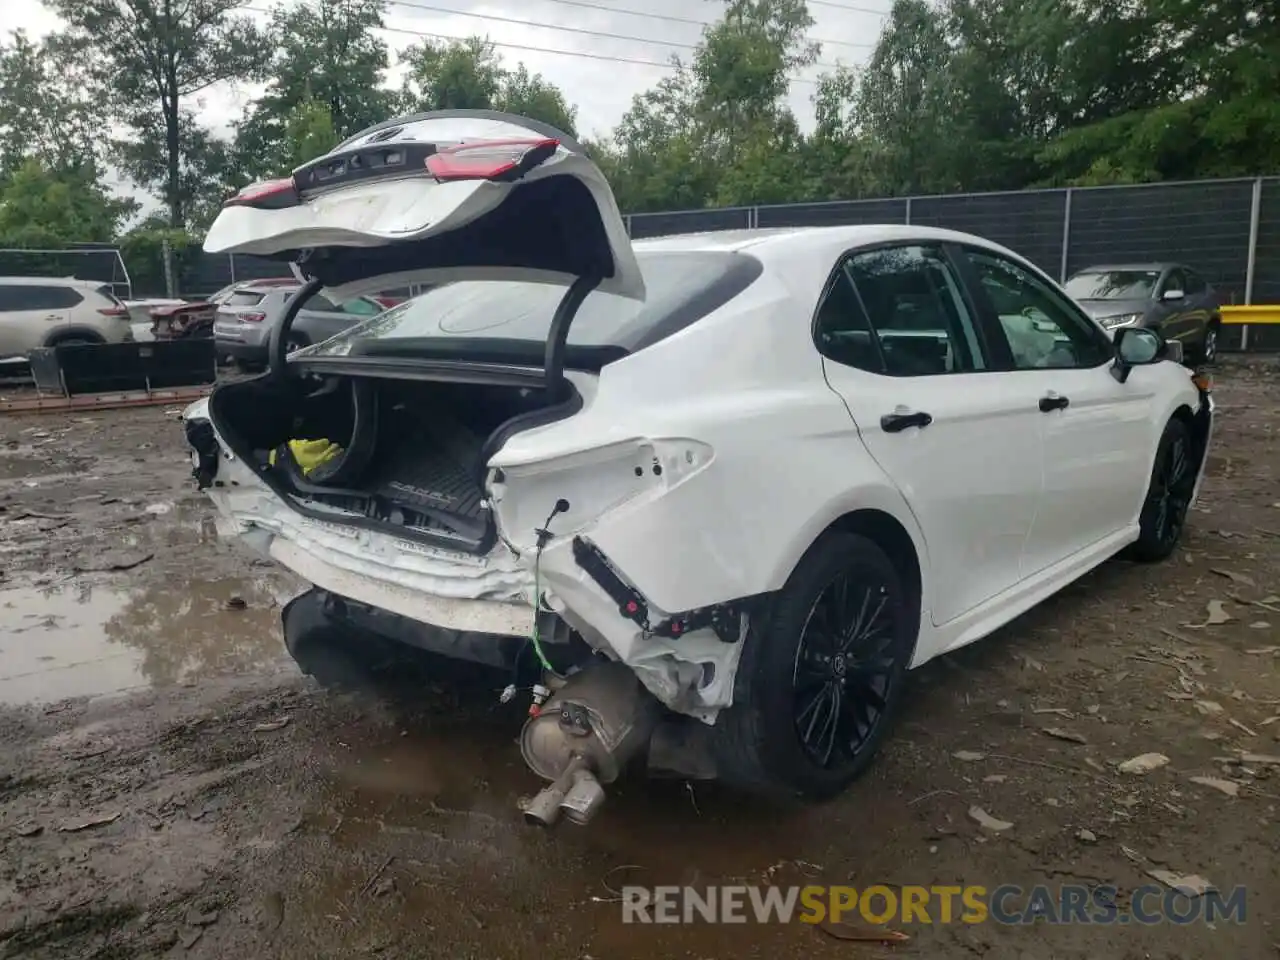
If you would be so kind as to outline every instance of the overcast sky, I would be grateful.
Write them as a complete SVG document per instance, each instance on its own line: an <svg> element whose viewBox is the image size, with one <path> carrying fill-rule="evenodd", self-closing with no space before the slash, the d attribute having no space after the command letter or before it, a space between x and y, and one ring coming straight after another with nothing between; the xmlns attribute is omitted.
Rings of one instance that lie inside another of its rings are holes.
<svg viewBox="0 0 1280 960"><path fill-rule="evenodd" d="M493 42L509 67L521 62L533 73L539 73L562 89L578 110L579 134L595 137L606 133L617 123L635 94L655 84L670 71L660 66L676 54L687 60L700 37L700 22L714 21L724 6L716 0L403 0L389 3L384 37L394 52L429 35L462 38L481 33ZM860 64L868 55L892 0L808 0L816 23L809 36L823 42L820 64ZM202 96L198 113L203 123L224 135L257 91L254 87L227 84L212 88ZM4 29L24 29L37 37L57 28L58 20L37 0L2 0ZM800 79L791 85L791 104L806 127L813 121L809 100L815 86ZM246 12L264 22L271 7L301 0L246 0ZM825 68L819 65L804 72L810 78Z"/></svg>

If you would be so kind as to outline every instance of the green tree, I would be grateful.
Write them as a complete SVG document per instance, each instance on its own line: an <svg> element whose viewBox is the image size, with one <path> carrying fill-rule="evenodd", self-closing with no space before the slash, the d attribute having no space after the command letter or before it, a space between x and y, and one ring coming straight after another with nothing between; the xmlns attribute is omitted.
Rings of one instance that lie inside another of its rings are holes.
<svg viewBox="0 0 1280 960"><path fill-rule="evenodd" d="M0 180L28 158L34 158L54 169L66 170L95 165L104 125L100 112L90 93L82 64L57 37L35 43L23 31L14 31L0 47Z"/></svg>
<svg viewBox="0 0 1280 960"><path fill-rule="evenodd" d="M313 145L327 139L336 142L382 120L398 109L398 94L384 85L388 61L387 44L374 32L384 27L385 0L311 0L273 9L271 35L280 39L269 64L270 79L265 93L253 103L237 127L235 153L240 183L276 175L295 166L299 138L289 128L300 123L311 130L307 137ZM329 132L317 138L317 124L323 125Z"/></svg>
<svg viewBox="0 0 1280 960"><path fill-rule="evenodd" d="M674 60L675 72L654 88L636 96L608 144L609 155L604 161L624 210L642 211L687 206L765 203L804 198L805 180L797 177L797 162L803 141L796 119L784 102L792 72L815 62L819 48L804 38L813 21L803 0L730 0L721 19L707 28L689 64Z"/></svg>
<svg viewBox="0 0 1280 960"><path fill-rule="evenodd" d="M332 150L340 141L328 102L313 100L303 102L295 106L286 119L287 167L293 169Z"/></svg>
<svg viewBox="0 0 1280 960"><path fill-rule="evenodd" d="M494 102L494 109L539 120L571 135L576 135L576 108L568 103L562 91L539 75L529 73L522 63L513 70L503 74L499 90Z"/></svg>
<svg viewBox="0 0 1280 960"><path fill-rule="evenodd" d="M952 107L959 97L952 87L952 52L944 12L924 0L896 0L859 83L853 101L860 134L866 142L874 192L893 195L954 189L963 185L953 168Z"/></svg>
<svg viewBox="0 0 1280 960"><path fill-rule="evenodd" d="M123 220L137 211L138 204L134 201L113 196L98 180L90 164L74 169L54 170L33 158L24 161L8 178L0 193L0 245L9 247L58 248L77 242L108 242L114 239Z"/></svg>
<svg viewBox="0 0 1280 960"><path fill-rule="evenodd" d="M1139 78L1145 65L1151 81L1116 81L1114 73L1106 77L1102 88L1112 95L1107 110L1093 110L1046 145L1039 156L1053 183L1115 183L1270 173L1280 168L1280 104L1274 92L1280 88L1280 10L1242 0L1226 0L1206 6L1179 0L1148 0L1126 18L1110 17L1110 35L1143 59L1138 61Z"/></svg>
<svg viewBox="0 0 1280 960"><path fill-rule="evenodd" d="M502 87L504 72L501 59L493 45L479 36L449 42L425 40L402 51L400 60L407 68L402 94L404 109L408 112L454 109L492 109Z"/></svg>
<svg viewBox="0 0 1280 960"><path fill-rule="evenodd" d="M402 107L407 112L453 109L494 109L524 116L547 123L575 136L576 112L559 89L539 75L532 74L522 65L512 71L507 69L493 44L479 36L462 40L434 42L428 39L403 51L400 58L408 67L402 90Z"/></svg>
<svg viewBox="0 0 1280 960"><path fill-rule="evenodd" d="M200 126L192 112L184 109L179 115L176 181L172 179L173 174L165 118L154 114L148 117L139 114L134 123L135 138L116 142L116 162L136 183L148 185L164 184L166 199L179 207L181 224L173 226L171 205L166 211L169 228L176 230L203 230L211 223L223 201L236 184L229 144Z"/></svg>
<svg viewBox="0 0 1280 960"><path fill-rule="evenodd" d="M49 6L67 22L66 41L73 43L93 69L107 102L132 131L134 148L130 171L145 186L160 190L172 228L187 227L192 193L184 186L184 174L196 165L189 149L198 139L189 111L190 101L200 92L226 79L252 79L260 74L264 60L265 42L251 19L232 14L241 5L234 0L47 0Z"/></svg>

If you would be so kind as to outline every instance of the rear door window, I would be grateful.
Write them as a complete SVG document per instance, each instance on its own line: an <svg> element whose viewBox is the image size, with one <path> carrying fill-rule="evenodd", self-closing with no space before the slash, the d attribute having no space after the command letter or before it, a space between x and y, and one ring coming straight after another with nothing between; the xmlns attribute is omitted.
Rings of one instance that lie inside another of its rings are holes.
<svg viewBox="0 0 1280 960"><path fill-rule="evenodd" d="M892 376L924 376L984 370L987 364L975 324L962 296L959 282L941 250L930 246L907 245L878 249L849 256L842 263L833 286L818 311L816 331L821 352L836 362Z"/></svg>
<svg viewBox="0 0 1280 960"><path fill-rule="evenodd" d="M75 306L83 301L83 296L76 290L68 286L23 284L5 287L4 308L9 311L64 310Z"/></svg>

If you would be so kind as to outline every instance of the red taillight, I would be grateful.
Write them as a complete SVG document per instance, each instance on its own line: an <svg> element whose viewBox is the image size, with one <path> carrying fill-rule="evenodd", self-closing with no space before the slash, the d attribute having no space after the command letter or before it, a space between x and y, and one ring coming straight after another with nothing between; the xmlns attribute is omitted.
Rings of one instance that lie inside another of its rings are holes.
<svg viewBox="0 0 1280 960"><path fill-rule="evenodd" d="M479 141L443 147L425 159L427 171L439 181L482 179L486 180L500 180L517 179L553 155L560 145L556 139L520 139Z"/></svg>
<svg viewBox="0 0 1280 960"><path fill-rule="evenodd" d="M238 315L238 319L243 322L254 323L258 323L264 321L266 316L265 313L259 312L246 312Z"/></svg>
<svg viewBox="0 0 1280 960"><path fill-rule="evenodd" d="M297 205L300 200L292 177L248 185L237 194L226 201L224 206L246 206L263 209L277 209Z"/></svg>
<svg viewBox="0 0 1280 960"><path fill-rule="evenodd" d="M129 317L129 312L124 306L111 306L97 309L102 316L124 319Z"/></svg>

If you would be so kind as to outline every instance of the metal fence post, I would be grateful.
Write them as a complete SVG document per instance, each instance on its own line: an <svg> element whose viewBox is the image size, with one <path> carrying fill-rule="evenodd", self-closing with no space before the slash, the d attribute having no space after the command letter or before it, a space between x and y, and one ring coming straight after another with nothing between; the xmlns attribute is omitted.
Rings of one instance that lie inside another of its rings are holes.
<svg viewBox="0 0 1280 960"><path fill-rule="evenodd" d="M1065 283L1067 279L1071 218L1073 189L1069 187L1065 191L1060 267L1060 283Z"/></svg>
<svg viewBox="0 0 1280 960"><path fill-rule="evenodd" d="M228 257L230 280L233 285L236 282L234 253L229 253Z"/></svg>
<svg viewBox="0 0 1280 960"><path fill-rule="evenodd" d="M633 237L633 230L632 215L625 215L625 224L628 237Z"/></svg>
<svg viewBox="0 0 1280 960"><path fill-rule="evenodd" d="M909 196L905 198L905 217L904 222L907 226L911 224L912 202L912 197Z"/></svg>
<svg viewBox="0 0 1280 960"><path fill-rule="evenodd" d="M1252 187L1249 233L1246 267L1245 291L1244 304L1251 306L1256 266L1256 258L1259 232L1263 179L1259 177L1254 180Z"/></svg>
<svg viewBox="0 0 1280 960"><path fill-rule="evenodd" d="M162 248L163 268L166 292L166 296L171 299L176 298L176 286L173 265L172 247L169 240L166 236L162 241Z"/></svg>

